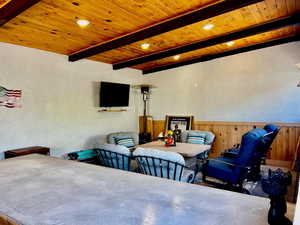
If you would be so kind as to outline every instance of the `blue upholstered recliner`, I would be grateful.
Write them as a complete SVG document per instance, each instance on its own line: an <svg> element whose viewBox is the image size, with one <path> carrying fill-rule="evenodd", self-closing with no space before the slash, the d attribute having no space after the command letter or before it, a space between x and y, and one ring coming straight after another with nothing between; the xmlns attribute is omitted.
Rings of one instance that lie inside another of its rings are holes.
<svg viewBox="0 0 300 225"><path fill-rule="evenodd" d="M132 170L131 169L131 152L127 147L120 145L109 144L105 144L94 150L98 153L97 154L99 159L100 165L112 168L120 169L128 171Z"/></svg>
<svg viewBox="0 0 300 225"><path fill-rule="evenodd" d="M267 133L264 138L264 145L263 145L259 154L259 157L254 165L252 166L248 179L253 180L259 180L260 178L260 171L261 163L265 164L266 158L267 158L267 154L270 148L280 129L276 126L272 124L266 124L263 129L267 132L265 133ZM224 160L228 162L231 162L237 157L240 150L239 148L232 148L234 149L230 149L223 153Z"/></svg>
<svg viewBox="0 0 300 225"><path fill-rule="evenodd" d="M222 157L217 158L208 160L202 167L203 181L209 183L218 184L207 180L207 177L211 177L216 178L224 182L227 186L234 190L243 192L242 184L250 170L251 166L255 163L260 156L260 153L264 145L265 137L267 131L263 129L258 128L250 131L243 135L240 149L237 156L233 159L230 159Z"/></svg>
<svg viewBox="0 0 300 225"><path fill-rule="evenodd" d="M154 149L144 148L137 148L133 153L133 157L138 162L139 169L143 174L165 178L185 182L189 183L193 183L195 178L195 171L189 170L185 167L185 161L183 157L179 154L174 152L168 152Z"/></svg>

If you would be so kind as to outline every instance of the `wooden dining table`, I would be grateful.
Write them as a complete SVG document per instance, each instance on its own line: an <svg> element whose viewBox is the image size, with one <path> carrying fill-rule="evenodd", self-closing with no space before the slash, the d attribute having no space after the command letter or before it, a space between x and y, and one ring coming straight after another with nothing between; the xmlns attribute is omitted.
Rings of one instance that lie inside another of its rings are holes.
<svg viewBox="0 0 300 225"><path fill-rule="evenodd" d="M162 141L154 141L144 144L140 145L137 147L145 148L154 149L171 152L175 152L180 154L185 158L185 162L187 167L192 168L196 165L197 160L197 156L204 153L209 150L210 150L211 146L210 145L200 144L194 144L177 142L175 146L165 146L165 143Z"/></svg>
<svg viewBox="0 0 300 225"><path fill-rule="evenodd" d="M180 154L185 157L194 157L210 149L211 147L210 145L200 144L194 144L177 142L176 145L177 146L165 146L165 143L162 141L155 141L144 144L138 146L140 147L145 148L151 148L160 150L164 151L175 152Z"/></svg>
<svg viewBox="0 0 300 225"><path fill-rule="evenodd" d="M185 224L194 225L267 225L267 217L269 206L269 199L258 197L191 184L109 168L47 156L33 154L0 161L0 212L9 216L21 224L30 225L112 225L120 224L125 225L181 225Z"/></svg>

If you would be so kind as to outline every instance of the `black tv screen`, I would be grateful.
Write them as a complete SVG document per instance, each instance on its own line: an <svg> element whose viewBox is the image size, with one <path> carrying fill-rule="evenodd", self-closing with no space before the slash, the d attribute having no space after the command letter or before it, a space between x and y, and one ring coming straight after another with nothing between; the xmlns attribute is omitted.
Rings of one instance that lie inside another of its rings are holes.
<svg viewBox="0 0 300 225"><path fill-rule="evenodd" d="M101 82L100 85L100 107L125 107L129 105L129 99L130 85L126 84L115 83L105 82Z"/></svg>

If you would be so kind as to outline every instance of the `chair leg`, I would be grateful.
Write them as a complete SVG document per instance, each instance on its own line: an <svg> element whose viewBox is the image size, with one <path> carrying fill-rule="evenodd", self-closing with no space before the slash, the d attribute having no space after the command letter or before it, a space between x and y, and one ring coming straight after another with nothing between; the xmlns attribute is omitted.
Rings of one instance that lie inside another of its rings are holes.
<svg viewBox="0 0 300 225"><path fill-rule="evenodd" d="M206 177L206 170L208 166L208 161L205 161L204 163L202 162L200 167L197 163L198 171L199 172L203 173L202 174L202 178L203 182L207 182Z"/></svg>
<svg viewBox="0 0 300 225"><path fill-rule="evenodd" d="M261 178L261 173L260 175L261 168L260 170L261 165L260 160L259 162L253 165L250 170L247 176L247 180L252 181L259 181Z"/></svg>

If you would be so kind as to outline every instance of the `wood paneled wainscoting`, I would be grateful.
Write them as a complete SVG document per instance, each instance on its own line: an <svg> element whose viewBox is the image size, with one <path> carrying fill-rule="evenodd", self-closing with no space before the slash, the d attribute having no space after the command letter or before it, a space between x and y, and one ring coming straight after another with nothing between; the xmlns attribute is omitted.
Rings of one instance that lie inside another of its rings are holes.
<svg viewBox="0 0 300 225"><path fill-rule="evenodd" d="M261 128L268 123L260 122L225 122L203 121L196 121L193 125L193 129L198 130L203 130L212 131L216 136L215 142L214 142L212 150L211 157L219 156L225 150L232 147L236 144L240 143L241 138L243 134L250 130L254 128ZM286 161L288 164L294 160L294 155L295 155L298 137L300 136L300 123L272 123L278 125L281 129L274 142L272 145L272 149L268 157L272 161ZM165 127L165 121L161 120L153 120L153 134L154 140L160 132L164 131Z"/></svg>

